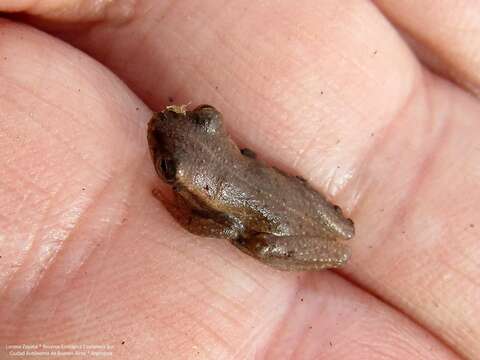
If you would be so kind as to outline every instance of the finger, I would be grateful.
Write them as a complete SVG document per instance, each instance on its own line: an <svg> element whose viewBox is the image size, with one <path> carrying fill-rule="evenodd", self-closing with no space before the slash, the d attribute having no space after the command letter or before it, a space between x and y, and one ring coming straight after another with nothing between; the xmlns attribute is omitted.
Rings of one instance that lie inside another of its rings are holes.
<svg viewBox="0 0 480 360"><path fill-rule="evenodd" d="M381 10L412 38L412 44L423 61L436 71L447 76L476 94L480 95L480 43L480 3L475 1L460 1L452 0L430 1L405 1L377 0L377 4Z"/></svg>
<svg viewBox="0 0 480 360"><path fill-rule="evenodd" d="M474 214L479 213L478 206L468 195L474 193L470 182L462 179L478 179L475 167L477 153L455 145L460 142L473 149L478 131L478 104L466 94L432 76L419 65L395 30L369 3L311 2L296 9L276 4L262 7L236 2L218 12L219 3L212 2L196 7L191 1L158 8L145 5L142 21L122 29L98 28L87 37L76 37L74 42L101 59L118 73L152 106L160 106L172 98L176 102L211 102L224 111L229 127L249 148L307 178L319 188L336 197L336 203L350 204L357 229L351 277L409 315L466 356L475 357L480 351L477 340L480 331L475 302L478 287L468 279L480 276L474 261L459 261L443 269L443 254L471 253L476 230L464 233L465 226L450 211L442 211L434 228L442 224L440 232L432 242L426 227L413 226L427 222L431 215L426 207L417 213L406 204L421 202L415 191L420 184L435 184L427 189L433 193L419 192L427 199L441 199L458 211L464 208L465 220L475 225ZM422 292L417 289L420 279L414 275L437 274L438 287L425 283ZM448 163L454 159L466 159L462 171L448 172ZM446 154L430 167L431 159L441 149ZM468 290L459 307L458 285ZM397 228L408 215L411 223L407 230ZM143 56L131 61L132 51L140 52ZM446 196L452 193L459 195L454 202ZM403 255L400 272L398 268L399 255ZM112 44L106 53L103 48L105 43ZM412 232L409 238L401 231ZM447 227L454 232L446 236Z"/></svg>
<svg viewBox="0 0 480 360"><path fill-rule="evenodd" d="M2 344L36 343L39 338L55 344L65 344L66 338L78 344L79 337L97 338L98 333L88 325L98 314L98 308L89 303L97 283L102 278L114 285L114 277L102 273L104 266L110 266L118 245L116 233L128 219L128 195L136 182L141 182L141 174L136 174L138 159L147 159L145 145L137 140L145 137L144 121L151 113L117 78L79 51L37 31L5 21L0 21L0 69L1 87L0 106L2 110L0 122L0 301L0 340ZM114 266L120 274L128 270L126 263L124 267ZM102 294L102 301L113 300L108 294ZM59 325L51 332L53 322ZM79 303L75 297L84 296ZM8 351L2 345L2 353Z"/></svg>
<svg viewBox="0 0 480 360"><path fill-rule="evenodd" d="M159 353L168 358L194 354L218 358L255 353L260 349L266 352L292 352L292 339L299 342L299 350L311 354L345 354L356 359L356 354L386 352L396 347L392 357L450 358L451 354L437 340L390 308L331 274L325 273L318 278L304 281L297 290L298 275L278 273L242 256L226 243L192 238L173 225L150 194L154 173L147 156L144 122L148 113L128 90L103 68L75 50L36 31L4 22L0 31L2 92L1 106L3 110L0 155L3 163L0 192L2 243L1 274L9 273L1 282L0 339L1 343L91 343L98 341L115 347L115 358L129 358L138 353ZM306 322L308 314L316 314L314 324ZM305 330L312 333L305 344ZM294 306L290 306L291 299L298 299ZM342 325L347 317L349 326Z"/></svg>
<svg viewBox="0 0 480 360"><path fill-rule="evenodd" d="M43 19L54 20L60 23L75 22L88 22L105 20L119 22L126 21L132 16L134 9L134 0L98 0L94 1L88 0L13 0L2 0L0 3L0 11L8 13L25 13Z"/></svg>
<svg viewBox="0 0 480 360"><path fill-rule="evenodd" d="M394 116L407 100L416 84L421 69L409 50L372 6L345 7L309 2L304 11L297 10L302 26L287 14L291 10L269 6L245 10L246 4L231 5L221 15L216 12L221 3L212 2L194 7L195 3L185 2L152 7L145 3L137 9L138 21L114 31L107 27L98 27L87 37L64 34L77 45L101 60L117 73L153 108L160 108L167 103L212 103L222 110L233 134L273 161L281 148L284 168L287 163L294 168L302 167L302 172L319 185L333 193L339 192L350 172L357 154L370 148L369 138L384 127L384 122ZM366 26L352 34L349 29L341 30L331 20L320 27L315 18L323 12L322 20L342 18L343 22L354 21L361 27L373 15L382 32ZM359 17L346 18L350 11L359 12ZM132 60L131 51L140 51L142 55ZM262 37L254 29L262 24ZM227 26L241 14L234 27ZM396 64L398 71L390 71L392 62ZM183 22L184 17L191 17L191 21ZM275 31L268 27L268 23L274 25ZM208 29L202 26L209 21Z"/></svg>
<svg viewBox="0 0 480 360"><path fill-rule="evenodd" d="M437 334L466 358L477 358L480 350L478 339L480 331L478 324L479 283L475 280L479 275L478 219L479 205L475 199L479 180L478 165L480 152L471 150L478 148L475 134L479 131L480 106L474 99L443 80L431 80L426 85L430 90L407 106L389 130L395 134L395 141L382 144L380 152L367 158L364 175L354 187L362 199L357 205L357 238L364 242L357 247L356 257L351 257L355 265L350 275L413 317ZM410 125L406 129L400 130L406 122ZM381 180L380 173L389 174ZM371 225L362 227L362 223Z"/></svg>

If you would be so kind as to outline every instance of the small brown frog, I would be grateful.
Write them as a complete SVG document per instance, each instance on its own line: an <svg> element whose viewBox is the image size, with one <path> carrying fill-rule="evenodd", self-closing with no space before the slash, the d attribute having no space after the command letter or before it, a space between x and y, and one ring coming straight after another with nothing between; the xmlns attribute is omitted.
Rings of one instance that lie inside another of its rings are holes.
<svg viewBox="0 0 480 360"><path fill-rule="evenodd" d="M238 248L257 259L278 269L297 271L339 267L345 264L350 255L350 250L345 241L354 236L354 223L343 216L340 208L332 204L321 194L308 185L302 178L287 175L275 168L271 167L256 159L254 153L247 149L240 150L229 137L223 125L222 116L212 105L202 105L189 112L182 106L169 106L163 111L154 114L148 125L148 141L153 162L157 173L165 182L172 185L176 200L176 211L169 210L187 230L198 235L228 239Z"/></svg>

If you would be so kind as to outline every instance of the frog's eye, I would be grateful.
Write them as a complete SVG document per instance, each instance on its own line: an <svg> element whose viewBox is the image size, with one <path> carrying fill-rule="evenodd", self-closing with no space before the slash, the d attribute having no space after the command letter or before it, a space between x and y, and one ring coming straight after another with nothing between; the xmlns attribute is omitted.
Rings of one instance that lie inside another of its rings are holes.
<svg viewBox="0 0 480 360"><path fill-rule="evenodd" d="M161 158L159 162L160 162L159 166L156 167L161 171L161 175L162 175L166 182L172 182L175 180L176 170L175 162L171 159L167 158Z"/></svg>
<svg viewBox="0 0 480 360"><path fill-rule="evenodd" d="M213 106L207 105L201 105L193 110L192 115L192 119L195 124L200 126L208 133L214 134L221 125L221 115Z"/></svg>

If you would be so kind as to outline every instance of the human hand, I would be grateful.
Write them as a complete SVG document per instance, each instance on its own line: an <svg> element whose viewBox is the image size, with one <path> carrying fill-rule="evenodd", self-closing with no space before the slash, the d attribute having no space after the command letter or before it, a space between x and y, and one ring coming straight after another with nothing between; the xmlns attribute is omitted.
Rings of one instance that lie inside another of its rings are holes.
<svg viewBox="0 0 480 360"><path fill-rule="evenodd" d="M47 34L13 22L0 23L0 69L1 83L0 158L3 165L0 180L0 343L93 344L113 345L114 359L203 358L283 358L320 359L399 358L445 359L480 357L479 215L480 148L478 139L480 107L478 63L480 43L479 22L471 18L480 5L454 6L450 0L435 1L435 10L427 10L428 3L378 1L378 8L368 2L307 1L293 9L290 2L167 2L139 1L128 19L115 18L116 11L79 14L97 22L74 31L58 21L72 21L71 13L53 13L49 7L31 9L34 16L54 19L47 27L88 54L94 59ZM145 128L151 109L157 110L169 103L211 103L221 110L234 138L278 166L305 177L314 186L329 194L356 222L352 261L340 272L290 273L275 271L243 255L225 241L194 237L180 228L150 193L159 184L147 151ZM394 21L409 32L417 52L412 52L390 22Z"/></svg>

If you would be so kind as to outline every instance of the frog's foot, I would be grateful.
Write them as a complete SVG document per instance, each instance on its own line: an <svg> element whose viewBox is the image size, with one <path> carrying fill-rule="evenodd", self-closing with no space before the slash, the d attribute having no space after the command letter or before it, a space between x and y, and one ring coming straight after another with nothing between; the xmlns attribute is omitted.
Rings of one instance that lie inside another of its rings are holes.
<svg viewBox="0 0 480 360"><path fill-rule="evenodd" d="M349 260L351 251L349 247L342 241L317 237L299 236L277 236L269 234L259 234L247 239L241 238L232 241L233 244L246 253L256 258L266 264L281 270L297 271L316 270L341 267Z"/></svg>

